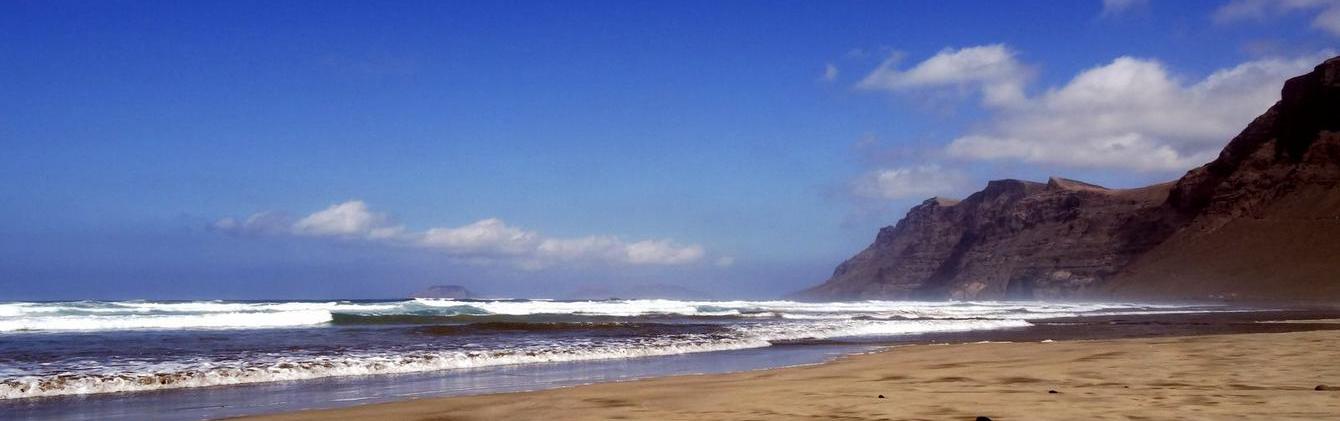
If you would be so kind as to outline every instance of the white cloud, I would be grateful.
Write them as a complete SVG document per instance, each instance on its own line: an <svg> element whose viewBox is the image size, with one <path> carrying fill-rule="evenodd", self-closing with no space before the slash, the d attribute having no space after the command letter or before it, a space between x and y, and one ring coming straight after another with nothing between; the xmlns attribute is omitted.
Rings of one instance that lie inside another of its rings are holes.
<svg viewBox="0 0 1340 421"><path fill-rule="evenodd" d="M328 237L365 240L397 245L437 250L468 262L505 262L526 269L536 269L564 263L595 262L640 265L674 265L695 263L703 259L706 253L700 245L682 245L666 239L643 240L629 243L616 236L589 236L569 238L546 237L537 232L509 225L497 218L483 219L460 227L438 227L419 232L408 231L385 214L371 211L364 202L355 200L337 204L293 222L275 212L260 212L244 220L227 217L217 221L211 226L216 230L232 234L288 234L312 237Z"/></svg>
<svg viewBox="0 0 1340 421"><path fill-rule="evenodd" d="M667 240L643 240L625 246L626 258L629 263L640 264L678 264L694 262L700 260L705 254L703 248L697 245L681 246Z"/></svg>
<svg viewBox="0 0 1340 421"><path fill-rule="evenodd" d="M870 171L855 181L854 192L858 197L873 199L884 199L891 200L912 198L923 199L931 196L951 194L960 190L967 184L967 177L957 170L947 169L935 164L896 168L883 168Z"/></svg>
<svg viewBox="0 0 1340 421"><path fill-rule="evenodd" d="M1059 147L1051 142L1041 142L1009 137L967 136L956 139L948 146L947 151L951 156L968 159L987 160L1011 159L1032 163L1042 163L1078 167L1112 168L1117 167L1139 171L1170 171L1186 169L1209 160L1213 156L1206 154L1185 154L1136 133L1128 133L1112 136L1087 138L1073 144Z"/></svg>
<svg viewBox="0 0 1340 421"><path fill-rule="evenodd" d="M1291 13L1317 13L1311 23L1313 28L1325 31L1333 35L1340 36L1340 0L1233 0L1217 9L1212 16L1215 22L1223 24L1249 20L1265 20Z"/></svg>
<svg viewBox="0 0 1340 421"><path fill-rule="evenodd" d="M824 71L821 77L822 81L830 82L835 81L839 74L839 70L837 66L831 63L827 63L825 67Z"/></svg>
<svg viewBox="0 0 1340 421"><path fill-rule="evenodd" d="M1103 0L1102 2L1103 6L1101 16L1106 17L1111 17L1118 16L1127 12L1138 6L1142 6L1148 2L1147 0Z"/></svg>
<svg viewBox="0 0 1340 421"><path fill-rule="evenodd" d="M1264 59L1217 71L1202 79L1188 82L1175 76L1156 60L1120 57L1105 65L1083 71L1065 84L1007 110L998 110L989 127L955 139L946 149L948 156L974 160L1008 160L1068 166L1117 168L1141 171L1175 171L1187 169L1211 159L1228 140L1278 99L1280 86L1287 78L1304 73L1330 53L1290 59Z"/></svg>
<svg viewBox="0 0 1340 421"><path fill-rule="evenodd" d="M304 217L293 224L292 228L294 233L313 236L357 236L380 237L391 235L399 229L390 224L390 219L384 214L371 212L364 202L355 200L333 205L328 208Z"/></svg>
<svg viewBox="0 0 1340 421"><path fill-rule="evenodd" d="M960 91L980 91L984 104L991 106L1009 106L1025 100L1024 87L1029 78L1029 70L1018 62L1015 52L1001 44L996 44L956 49L946 49L906 70L897 69L902 54L893 54L876 69L857 84L860 89L900 92L929 89L956 88Z"/></svg>
<svg viewBox="0 0 1340 421"><path fill-rule="evenodd" d="M1321 29L1334 35L1340 36L1340 6L1334 4L1323 9L1321 13L1316 16L1312 22L1312 26L1317 29Z"/></svg>
<svg viewBox="0 0 1340 421"><path fill-rule="evenodd" d="M547 259L566 261L578 260L593 257L611 261L626 260L627 248L623 241L613 236L588 236L575 238L547 238L538 245L538 254Z"/></svg>
<svg viewBox="0 0 1340 421"><path fill-rule="evenodd" d="M287 215L276 212L258 212L244 219L239 219L228 217L217 220L209 228L232 235L261 235L287 232L291 227L291 222Z"/></svg>
<svg viewBox="0 0 1340 421"><path fill-rule="evenodd" d="M472 255L523 255L533 250L542 240L537 233L506 225L501 219L489 218L460 227L450 228L433 228L426 231L420 238L418 243L427 247L440 248L454 253Z"/></svg>
<svg viewBox="0 0 1340 421"><path fill-rule="evenodd" d="M736 261L736 258L732 256L721 256L715 261L716 266L721 267L729 267L734 265Z"/></svg>

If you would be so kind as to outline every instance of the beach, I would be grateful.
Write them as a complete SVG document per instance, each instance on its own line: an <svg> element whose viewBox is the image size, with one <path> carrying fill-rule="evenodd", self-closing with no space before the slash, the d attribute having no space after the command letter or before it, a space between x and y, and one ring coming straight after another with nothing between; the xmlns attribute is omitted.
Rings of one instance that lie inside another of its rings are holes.
<svg viewBox="0 0 1340 421"><path fill-rule="evenodd" d="M726 374L680 376L517 393L423 399L327 410L294 412L247 418L254 421L295 421L325 419L443 420L541 419L550 420L627 419L662 420L733 419L809 419L932 420L990 418L994 420L1157 419L1324 419L1340 416L1340 330L1319 330L1302 332L1235 334L1131 339L903 345L868 354L850 356L822 364ZM1319 385L1330 385L1336 389L1317 390Z"/></svg>
<svg viewBox="0 0 1340 421"><path fill-rule="evenodd" d="M470 420L1340 420L1340 0L1054 1L1031 7L992 1L829 1L779 7L778 2L476 1L327 2L0 0L0 146L0 409L0 421Z"/></svg>
<svg viewBox="0 0 1340 421"><path fill-rule="evenodd" d="M0 354L0 391L23 395L0 400L0 418L22 420L135 420L221 419L250 416L364 419L552 419L551 408L572 419L636 418L649 419L835 417L847 412L870 419L944 419L935 413L1009 410L1017 395L1052 402L1059 398L1109 402L1112 413L1122 413L1131 398L1180 405L1186 396L1154 398L1190 387L1208 401L1276 402L1274 395L1240 395L1245 391L1302 390L1340 382L1324 371L1337 355L1324 348L1336 338L1317 335L1315 344L1281 335L1340 330L1340 312L1330 307L1271 308L1259 306L1009 302L968 303L866 302L833 303L637 301L342 301L338 302L106 302L10 304L9 323L47 330L5 332ZM293 322L293 315L310 313L331 321L316 324L265 328L206 327L145 329L139 326L170 323ZM1215 371L1276 365L1281 377ZM1144 381L1148 369L1180 373L1178 377ZM99 331L62 331L63 326L104 323ZM137 344L157 342L152 353Z"/></svg>

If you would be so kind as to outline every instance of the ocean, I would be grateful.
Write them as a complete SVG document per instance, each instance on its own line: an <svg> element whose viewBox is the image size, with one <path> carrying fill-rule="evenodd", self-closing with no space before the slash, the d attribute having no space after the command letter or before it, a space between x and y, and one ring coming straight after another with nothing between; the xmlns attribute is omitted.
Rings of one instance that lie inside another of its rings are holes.
<svg viewBox="0 0 1340 421"><path fill-rule="evenodd" d="M623 377L630 370L651 375L684 372L723 371L815 362L839 352L860 352L885 339L937 333L1027 328L1034 319L1218 311L1212 307L1110 303L974 302L847 302L627 300L571 301L515 299L485 300L412 299L406 300L266 301L93 301L0 303L0 408L42 408L42 402L61 402L61 406L100 401L51 401L57 399L115 396L116 402L133 402L139 397L173 400L173 391L214 390L227 385L232 395L312 384L330 385L357 379L361 385L432 381L434 385L401 392L426 394L443 387L440 379L463 381L468 387L491 392L490 382L503 382L490 367L550 374L514 384L510 391ZM708 369L698 366L646 370L661 361L711 361L720 366L721 359L683 359L693 355L742 355L742 362ZM340 396L308 397L313 407L323 400L363 400L358 387L339 389ZM210 417L233 412L194 411L190 417ZM607 364L643 360L641 368ZM608 371L593 376L591 369Z"/></svg>

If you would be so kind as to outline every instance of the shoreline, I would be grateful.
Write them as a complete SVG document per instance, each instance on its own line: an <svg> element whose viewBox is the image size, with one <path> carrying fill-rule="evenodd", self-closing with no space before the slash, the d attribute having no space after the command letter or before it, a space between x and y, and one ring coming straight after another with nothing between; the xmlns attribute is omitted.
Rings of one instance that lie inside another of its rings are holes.
<svg viewBox="0 0 1340 421"><path fill-rule="evenodd" d="M1329 345L1340 342L1334 309L1232 313L1117 316L1099 318L1049 319L1032 328L957 334L935 334L888 343L879 351L838 357L822 363L719 374L685 374L516 392L412 399L339 408L275 413L229 419L302 421L321 419L435 420L512 419L775 419L798 418L907 419L972 419L980 414L997 419L1075 419L1103 414L1159 419L1228 416L1268 419L1312 419L1340 413L1340 392L1311 390L1318 384L1340 385L1340 351ZM1059 412L1040 415L1030 409L1063 399L1075 399L1049 408Z"/></svg>
<svg viewBox="0 0 1340 421"><path fill-rule="evenodd" d="M35 383L4 383L12 391L71 391L76 392L0 400L0 412L14 419L135 420L215 419L400 401L406 399L503 393L691 374L724 373L820 363L842 356L904 344L1123 338L1235 332L1275 332L1336 327L1259 324L1260 320L1339 318L1338 309L1300 306L1236 307L1221 305L1061 302L822 303L722 302L720 308L692 302L619 302L581 303L524 300L513 302L480 302L474 308L492 314L590 311L598 316L486 316L449 314L438 317L402 319L414 310L392 302L393 311L372 320L347 320L322 326L270 330L172 331L18 334L10 348L35 352L28 361L58 360L65 350L81 350L83 340L98 339L109 349L136 349L143 340L158 339L178 345L198 340L221 341L200 351L222 362L217 367L159 367L122 364L133 377L60 375L44 376L40 389L17 389ZM357 306L385 304L318 303L319 310L358 314ZM611 316L627 304L636 304L636 313L650 316ZM239 306L232 302L189 303L185 306ZM334 349L326 359L305 350ZM762 316L717 315L734 310ZM477 347L484 353L470 356L459 351ZM289 357L288 351L296 351L289 366L275 365ZM244 350L267 351L255 358ZM287 311L310 310L306 303ZM431 352L398 352L414 347ZM36 372L55 373L54 369L35 368ZM406 357L387 362L385 355ZM713 313L699 320L697 312ZM674 316L660 316L658 308Z"/></svg>

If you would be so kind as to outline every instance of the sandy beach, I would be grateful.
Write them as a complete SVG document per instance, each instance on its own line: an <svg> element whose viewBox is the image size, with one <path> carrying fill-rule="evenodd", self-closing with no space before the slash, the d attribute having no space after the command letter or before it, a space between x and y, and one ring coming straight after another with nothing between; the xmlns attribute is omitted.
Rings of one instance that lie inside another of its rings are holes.
<svg viewBox="0 0 1340 421"><path fill-rule="evenodd" d="M817 365L718 375L692 375L530 392L416 400L328 410L298 412L246 418L250 420L483 420L506 419L580 420L599 419L690 420L711 419L754 420L793 419L928 420L974 419L983 415L995 420L1156 419L1331 419L1340 416L1340 330L1304 332L1218 335L1109 340L897 346L880 352L847 357ZM1331 385L1334 389L1316 390L1318 385Z"/></svg>

